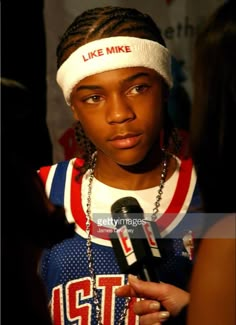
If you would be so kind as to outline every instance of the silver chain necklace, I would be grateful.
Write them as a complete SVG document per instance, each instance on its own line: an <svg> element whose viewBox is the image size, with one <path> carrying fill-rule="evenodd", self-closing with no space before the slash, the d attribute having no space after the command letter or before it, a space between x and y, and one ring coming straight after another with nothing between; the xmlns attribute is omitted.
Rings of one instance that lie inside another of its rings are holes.
<svg viewBox="0 0 236 325"><path fill-rule="evenodd" d="M92 185L94 177L94 171L96 163L96 154L94 154L92 158L90 175L89 176L88 189L86 217L86 226L87 240L86 245L87 249L88 263L89 270L92 283L93 296L93 300L95 307L97 324L102 325L101 304L99 298L98 289L96 283L96 274L95 274L92 248L91 229L92 214L91 211L91 205ZM157 218L157 214L159 210L161 198L162 198L164 184L166 179L167 172L168 160L166 152L164 150L164 155L163 164L160 181L160 184L153 210L152 219L154 222ZM131 298L127 297L125 301L124 307L119 319L117 325L121 325L123 322L126 316Z"/></svg>

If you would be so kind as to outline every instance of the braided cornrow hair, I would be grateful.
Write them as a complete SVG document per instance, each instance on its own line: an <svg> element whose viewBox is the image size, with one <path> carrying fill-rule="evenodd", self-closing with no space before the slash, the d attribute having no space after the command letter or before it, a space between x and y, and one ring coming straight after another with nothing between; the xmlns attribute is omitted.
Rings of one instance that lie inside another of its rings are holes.
<svg viewBox="0 0 236 325"><path fill-rule="evenodd" d="M57 48L57 68L59 68L62 64L76 49L89 42L107 37L118 36L132 36L152 40L157 42L166 47L166 45L160 30L150 16L142 13L136 9L132 8L126 8L114 6L104 6L106 7L101 7L90 9L77 16L64 33ZM85 159L85 164L83 172L88 168L91 160L91 155L96 149L89 139L82 141L78 138L78 134L86 136L81 129L82 127L79 122L76 127L77 140L81 143L86 143L86 148L82 149L81 158ZM168 148L168 144L171 136L178 149L179 141L174 130L169 116L165 113L165 121L163 143L164 147ZM165 110L167 113L167 106Z"/></svg>

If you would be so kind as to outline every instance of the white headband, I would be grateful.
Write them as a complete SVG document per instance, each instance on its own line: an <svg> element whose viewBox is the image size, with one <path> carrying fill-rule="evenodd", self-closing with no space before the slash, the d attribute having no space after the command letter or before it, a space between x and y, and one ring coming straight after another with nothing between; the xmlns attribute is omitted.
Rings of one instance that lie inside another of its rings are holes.
<svg viewBox="0 0 236 325"><path fill-rule="evenodd" d="M135 37L119 36L104 38L90 42L80 47L72 53L66 61L62 64L57 73L57 81L63 92L67 104L70 105L70 96L73 89L76 84L83 79L88 76L103 72L120 68L135 67L144 67L153 69L161 75L170 87L172 86L171 63L171 56L167 48L166 48L157 42L145 39Z"/></svg>

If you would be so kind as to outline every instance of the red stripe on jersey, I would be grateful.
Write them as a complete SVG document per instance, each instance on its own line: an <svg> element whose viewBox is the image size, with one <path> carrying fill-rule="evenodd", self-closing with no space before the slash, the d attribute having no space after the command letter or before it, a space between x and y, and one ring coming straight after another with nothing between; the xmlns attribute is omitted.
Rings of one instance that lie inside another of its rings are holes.
<svg viewBox="0 0 236 325"><path fill-rule="evenodd" d="M170 203L168 207L162 216L157 220L158 228L162 231L166 228L172 223L176 216L181 210L185 201L189 188L191 179L193 164L192 160L191 159L181 160L179 176L174 194Z"/></svg>
<svg viewBox="0 0 236 325"><path fill-rule="evenodd" d="M46 184L46 183L48 176L50 170L52 166L44 166L46 167L41 167L39 171L38 172L38 173L44 184Z"/></svg>

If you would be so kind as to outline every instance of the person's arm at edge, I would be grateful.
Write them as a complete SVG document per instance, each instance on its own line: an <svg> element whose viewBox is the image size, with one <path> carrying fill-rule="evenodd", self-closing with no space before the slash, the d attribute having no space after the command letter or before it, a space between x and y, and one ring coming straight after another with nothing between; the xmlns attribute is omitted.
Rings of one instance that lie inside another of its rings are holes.
<svg viewBox="0 0 236 325"><path fill-rule="evenodd" d="M191 280L191 300L188 308L187 325L219 325L223 324L232 325L236 325L235 304L235 257L236 253L235 228L235 214L231 214L218 222L206 233L205 239L202 240Z"/></svg>

